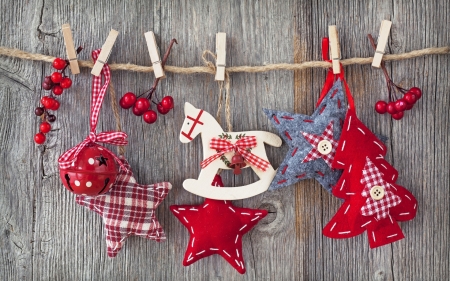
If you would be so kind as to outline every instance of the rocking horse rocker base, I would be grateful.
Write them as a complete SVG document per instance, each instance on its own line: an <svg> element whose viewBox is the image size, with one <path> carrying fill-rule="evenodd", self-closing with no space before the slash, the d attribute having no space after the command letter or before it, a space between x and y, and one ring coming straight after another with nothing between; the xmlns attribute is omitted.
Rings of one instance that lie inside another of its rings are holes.
<svg viewBox="0 0 450 281"><path fill-rule="evenodd" d="M267 190L276 173L267 158L264 143L276 147L280 147L282 143L281 138L272 133L261 131L235 132L224 132L213 116L203 110L195 108L192 104L185 103L185 113L186 117L180 133L180 141L184 143L192 141L197 135L201 134L203 147L203 154L202 169L199 175L198 179L186 179L183 183L183 187L188 191L194 194L207 198L219 200L238 200L251 197L261 193ZM220 187L211 185L215 176L220 169L231 169L229 159L238 153L243 156L246 164L244 168L250 167L256 173L260 180L249 185L233 187Z"/></svg>

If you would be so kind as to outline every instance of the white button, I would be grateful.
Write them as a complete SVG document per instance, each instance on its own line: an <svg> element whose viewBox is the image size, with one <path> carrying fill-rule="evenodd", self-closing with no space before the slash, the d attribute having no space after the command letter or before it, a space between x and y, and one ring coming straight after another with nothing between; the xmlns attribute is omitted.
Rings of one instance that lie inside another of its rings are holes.
<svg viewBox="0 0 450 281"><path fill-rule="evenodd" d="M385 191L383 187L381 186L373 186L370 191L370 195L372 199L377 200L379 200L383 198L385 193Z"/></svg>
<svg viewBox="0 0 450 281"><path fill-rule="evenodd" d="M87 183L86 181L86 187L89 188L92 186L92 182L88 181Z"/></svg>
<svg viewBox="0 0 450 281"><path fill-rule="evenodd" d="M323 155L328 155L332 150L332 145L330 141L326 140L321 140L318 144L317 148L319 152Z"/></svg>
<svg viewBox="0 0 450 281"><path fill-rule="evenodd" d="M93 158L89 158L88 161L89 164L92 165L96 162L95 161Z"/></svg>
<svg viewBox="0 0 450 281"><path fill-rule="evenodd" d="M80 186L80 181L76 180L74 182L76 186Z"/></svg>

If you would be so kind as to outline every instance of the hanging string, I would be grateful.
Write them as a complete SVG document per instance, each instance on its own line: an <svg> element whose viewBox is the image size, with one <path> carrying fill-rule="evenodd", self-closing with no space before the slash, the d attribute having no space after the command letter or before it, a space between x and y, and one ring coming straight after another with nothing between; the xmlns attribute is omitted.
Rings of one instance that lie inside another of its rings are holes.
<svg viewBox="0 0 450 281"><path fill-rule="evenodd" d="M118 105L117 104L116 94L115 89L112 82L110 82L109 86L109 90L110 94L111 102L112 109L116 123L116 131L122 131L121 122ZM120 156L124 156L125 150L125 146L117 146L117 152L119 155Z"/></svg>
<svg viewBox="0 0 450 281"><path fill-rule="evenodd" d="M229 72L225 68L225 81L218 81L219 91L218 108L216 116L216 120L220 123L220 120L223 103L223 98L222 93L225 92L225 112L226 118L227 132L232 132L231 114L230 97L230 77ZM206 59L208 55L212 57L215 61L217 59L216 55L209 50L205 50L202 54L202 60L206 67L214 69L214 74L216 69L215 63L212 62Z"/></svg>

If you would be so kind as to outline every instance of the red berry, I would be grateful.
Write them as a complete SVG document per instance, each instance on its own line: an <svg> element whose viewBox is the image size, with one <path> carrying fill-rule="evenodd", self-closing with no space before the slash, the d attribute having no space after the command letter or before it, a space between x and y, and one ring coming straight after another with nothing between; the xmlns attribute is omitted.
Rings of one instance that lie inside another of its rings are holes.
<svg viewBox="0 0 450 281"><path fill-rule="evenodd" d="M120 99L119 103L122 108L127 109L131 108L136 102L136 98L135 94L131 92L126 92L123 97Z"/></svg>
<svg viewBox="0 0 450 281"><path fill-rule="evenodd" d="M150 110L146 111L143 115L143 120L147 123L151 124L155 122L156 122L157 118L157 114L156 112L152 110Z"/></svg>
<svg viewBox="0 0 450 281"><path fill-rule="evenodd" d="M416 100L420 99L422 95L422 93L420 89L421 88L415 87L411 88L408 92L409 92L415 95L416 96Z"/></svg>
<svg viewBox="0 0 450 281"><path fill-rule="evenodd" d="M170 96L165 96L161 101L162 106L166 109L173 109L174 105L174 101L172 97Z"/></svg>
<svg viewBox="0 0 450 281"><path fill-rule="evenodd" d="M389 102L386 109L387 109L387 112L392 115L393 114L397 113L397 108L396 110L395 103L393 102Z"/></svg>
<svg viewBox="0 0 450 281"><path fill-rule="evenodd" d="M52 90L55 95L61 95L63 92L63 87L59 86L61 85L56 85L52 88L54 89Z"/></svg>
<svg viewBox="0 0 450 281"><path fill-rule="evenodd" d="M48 122L44 122L40 124L40 131L45 134L46 133L47 133L51 130L51 126Z"/></svg>
<svg viewBox="0 0 450 281"><path fill-rule="evenodd" d="M416 96L412 93L411 92L407 92L404 96L403 98L406 102L408 104L413 105L416 101Z"/></svg>
<svg viewBox="0 0 450 281"><path fill-rule="evenodd" d="M51 79L53 83L60 83L62 79L62 74L58 72L55 72L51 75Z"/></svg>
<svg viewBox="0 0 450 281"><path fill-rule="evenodd" d="M375 105L375 111L380 114L383 114L387 112L387 103L384 101L378 101Z"/></svg>
<svg viewBox="0 0 450 281"><path fill-rule="evenodd" d="M414 105L412 104L407 104L406 109L407 110L408 110L412 109Z"/></svg>
<svg viewBox="0 0 450 281"><path fill-rule="evenodd" d="M142 112L142 114L150 108L150 103L148 99L144 98L138 98L134 106L135 108L141 112Z"/></svg>
<svg viewBox="0 0 450 281"><path fill-rule="evenodd" d="M53 86L53 84L49 84L45 82L42 83L42 88L45 90L51 90Z"/></svg>
<svg viewBox="0 0 450 281"><path fill-rule="evenodd" d="M163 108L165 107L161 104L163 103L158 103L157 108L158 112L163 115L167 114L170 110L171 109Z"/></svg>
<svg viewBox="0 0 450 281"><path fill-rule="evenodd" d="M54 111L58 110L60 106L60 102L55 99L53 104L52 108L48 108L51 110L55 110Z"/></svg>
<svg viewBox="0 0 450 281"><path fill-rule="evenodd" d="M44 114L44 108L41 107L37 107L35 110L35 115L38 116L42 116L40 115Z"/></svg>
<svg viewBox="0 0 450 281"><path fill-rule="evenodd" d="M67 89L70 88L72 84L72 80L70 78L66 77L62 78L62 79L60 83L60 85L63 89Z"/></svg>
<svg viewBox="0 0 450 281"><path fill-rule="evenodd" d="M396 120L399 120L403 118L404 114L404 112L402 111L397 113L396 113L392 115L392 118Z"/></svg>
<svg viewBox="0 0 450 281"><path fill-rule="evenodd" d="M46 96L45 96L41 98L41 102L44 106L45 108L50 109L52 108L54 103L54 99L50 97Z"/></svg>
<svg viewBox="0 0 450 281"><path fill-rule="evenodd" d="M43 144L45 142L46 138L44 134L42 133L37 133L34 137L34 141L38 144Z"/></svg>
<svg viewBox="0 0 450 281"><path fill-rule="evenodd" d="M143 115L145 111L142 111L138 109L134 106L132 109L133 114L137 116L139 116Z"/></svg>
<svg viewBox="0 0 450 281"><path fill-rule="evenodd" d="M62 70L66 65L66 61L60 58L56 58L53 62L52 65L55 69L60 70Z"/></svg>
<svg viewBox="0 0 450 281"><path fill-rule="evenodd" d="M395 103L395 107L398 112L402 112L402 111L406 110L407 104L405 100L403 99L398 99Z"/></svg>

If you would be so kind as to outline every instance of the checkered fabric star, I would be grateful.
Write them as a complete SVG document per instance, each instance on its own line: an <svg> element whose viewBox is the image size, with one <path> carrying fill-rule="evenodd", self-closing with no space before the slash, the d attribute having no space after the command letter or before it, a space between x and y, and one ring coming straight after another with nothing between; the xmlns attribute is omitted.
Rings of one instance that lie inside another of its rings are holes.
<svg viewBox="0 0 450 281"><path fill-rule="evenodd" d="M109 193L93 197L87 196L77 196L75 201L79 204L99 214L103 217L106 233L106 237L108 256L115 257L122 247L127 237L131 235L139 236L157 241L165 240L165 235L161 226L155 216L155 210L167 195L172 186L169 182L165 182L149 185L143 185L137 184L131 170L130 166L126 160L121 160L127 169L121 169L114 184Z"/></svg>
<svg viewBox="0 0 450 281"><path fill-rule="evenodd" d="M304 132L301 133L305 138L313 147L311 150L302 162L303 163L315 160L321 158L327 163L330 168L335 154L338 143L333 137L333 121L330 122L321 135L317 135ZM325 154L319 151L318 146L321 145L327 147L327 145L331 145L331 151ZM328 141L322 145L321 143L322 141Z"/></svg>
<svg viewBox="0 0 450 281"><path fill-rule="evenodd" d="M335 149L341 133L343 121L347 110L347 105L342 87L342 83L339 78L334 83L315 111L311 116L272 110L264 109L265 113L274 126L279 130L281 136L289 146L289 150L285 158L278 169L269 189L272 190L292 185L303 179L315 178L329 193L343 172L330 168L334 153ZM333 146L333 151L326 156L318 155L316 139L320 142L323 138L331 142L328 144Z"/></svg>
<svg viewBox="0 0 450 281"><path fill-rule="evenodd" d="M361 183L365 185L362 194L364 197L368 197L365 204L361 209L361 214L365 216L370 216L376 214L377 219L380 220L387 217L389 214L389 208L393 207L401 203L401 198L393 193L391 190L391 186L382 178L382 174L379 170L367 156L366 158L366 163L363 172L362 176ZM378 186L384 189L384 196L379 200L374 200L370 195L370 191L374 186Z"/></svg>

